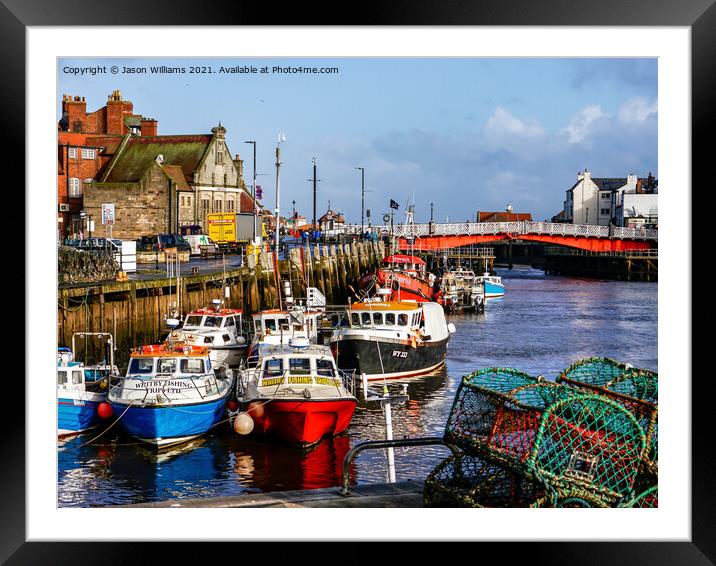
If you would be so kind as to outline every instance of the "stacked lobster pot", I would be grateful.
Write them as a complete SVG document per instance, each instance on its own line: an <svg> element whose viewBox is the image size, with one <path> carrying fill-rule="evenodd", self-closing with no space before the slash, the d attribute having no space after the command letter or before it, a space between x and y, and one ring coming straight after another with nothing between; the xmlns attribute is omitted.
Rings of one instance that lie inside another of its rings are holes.
<svg viewBox="0 0 716 566"><path fill-rule="evenodd" d="M508 368L493 368L478 371L464 377L456 395L446 427L444 441L460 449L460 453L442 462L426 479L424 497L426 506L453 507L612 507L639 503L635 493L647 449L647 438L639 420L628 407L609 396L599 394L589 389L551 382Z"/></svg>
<svg viewBox="0 0 716 566"><path fill-rule="evenodd" d="M633 413L645 433L647 444L636 485L638 490L655 492L658 481L658 373L648 370L642 369L608 358L586 358L566 368L557 379L558 383L602 395L620 403Z"/></svg>

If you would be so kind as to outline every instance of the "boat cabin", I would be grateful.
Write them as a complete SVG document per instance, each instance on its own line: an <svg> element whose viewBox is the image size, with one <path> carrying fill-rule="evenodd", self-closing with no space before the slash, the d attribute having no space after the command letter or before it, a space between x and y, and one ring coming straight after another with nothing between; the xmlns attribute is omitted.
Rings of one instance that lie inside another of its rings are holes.
<svg viewBox="0 0 716 566"><path fill-rule="evenodd" d="M304 339L300 346L296 346L298 340L294 339L287 345L276 346L263 352L260 367L256 368L256 379L258 387L274 386L281 384L286 385L329 385L336 386L342 384L342 377L337 368L330 348L320 345L310 344Z"/></svg>
<svg viewBox="0 0 716 566"><path fill-rule="evenodd" d="M407 272L421 274L425 275L426 269L426 263L421 257L402 254L394 254L384 258L382 261L384 267L390 267L391 270L399 272Z"/></svg>
<svg viewBox="0 0 716 566"><path fill-rule="evenodd" d="M358 303L354 303L350 310L350 328L378 328L390 330L405 330L419 328L422 320L422 311L418 303L405 301L370 302L366 301Z"/></svg>
<svg viewBox="0 0 716 566"><path fill-rule="evenodd" d="M252 316L253 324L253 330L256 336L282 335L293 336L304 336L309 339L316 338L319 326L318 319L322 312L320 311L304 311L300 310L294 311L272 309L259 312Z"/></svg>
<svg viewBox="0 0 716 566"><path fill-rule="evenodd" d="M193 311L188 314L183 323L181 330L190 331L202 331L207 330L212 331L223 330L231 330L238 334L241 334L242 324L242 311L237 309L214 308L207 308Z"/></svg>
<svg viewBox="0 0 716 566"><path fill-rule="evenodd" d="M130 378L141 379L150 379L160 376L172 375L177 376L187 376L204 375L210 372L212 366L209 354L209 348L182 344L169 345L165 344L143 346L134 350L131 355L126 376Z"/></svg>

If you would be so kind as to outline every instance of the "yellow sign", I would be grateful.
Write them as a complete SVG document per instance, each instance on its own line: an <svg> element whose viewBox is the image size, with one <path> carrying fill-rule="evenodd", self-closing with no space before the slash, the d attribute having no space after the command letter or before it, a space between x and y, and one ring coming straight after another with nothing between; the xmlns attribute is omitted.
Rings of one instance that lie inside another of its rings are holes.
<svg viewBox="0 0 716 566"><path fill-rule="evenodd" d="M262 379L261 384L261 386L271 386L280 384L283 380L282 378L274 378L270 379Z"/></svg>
<svg viewBox="0 0 716 566"><path fill-rule="evenodd" d="M292 384L312 384L313 382L313 378L309 376L305 377L301 377L291 376L288 378L288 382Z"/></svg>
<svg viewBox="0 0 716 566"><path fill-rule="evenodd" d="M339 384L339 380L334 378L320 377L316 377L315 382L316 384L321 385L329 385L338 386Z"/></svg>

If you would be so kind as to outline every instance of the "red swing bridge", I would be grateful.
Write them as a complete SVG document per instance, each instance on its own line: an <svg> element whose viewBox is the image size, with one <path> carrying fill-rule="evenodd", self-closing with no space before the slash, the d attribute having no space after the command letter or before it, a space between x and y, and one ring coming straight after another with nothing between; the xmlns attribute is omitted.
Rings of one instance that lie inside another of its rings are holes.
<svg viewBox="0 0 716 566"><path fill-rule="evenodd" d="M516 222L485 222L406 224L394 226L393 234L398 240L399 250L409 250L414 252L442 250L469 245L506 240L515 240L539 242L548 245L555 245L593 252L628 252L657 249L658 245L658 229L626 228L611 226L581 225L543 222L518 221Z"/></svg>

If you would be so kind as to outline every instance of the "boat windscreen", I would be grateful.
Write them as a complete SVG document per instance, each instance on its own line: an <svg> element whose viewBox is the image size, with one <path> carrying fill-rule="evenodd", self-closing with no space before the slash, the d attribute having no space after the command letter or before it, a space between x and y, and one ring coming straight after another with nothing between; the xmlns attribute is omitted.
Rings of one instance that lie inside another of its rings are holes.
<svg viewBox="0 0 716 566"><path fill-rule="evenodd" d="M222 324L222 317L211 316L207 316L204 321L203 327L204 326L205 327L220 328Z"/></svg>
<svg viewBox="0 0 716 566"><path fill-rule="evenodd" d="M190 315L192 316L187 316L187 317L184 323L184 327L197 327L201 326L201 321L203 317L195 315Z"/></svg>
<svg viewBox="0 0 716 566"><path fill-rule="evenodd" d="M128 374L150 374L153 370L154 362L154 358L133 358L130 362Z"/></svg>
<svg viewBox="0 0 716 566"><path fill-rule="evenodd" d="M204 374L204 363L203 359L193 358L188 358L186 359L181 359L180 368L180 373L199 374Z"/></svg>

